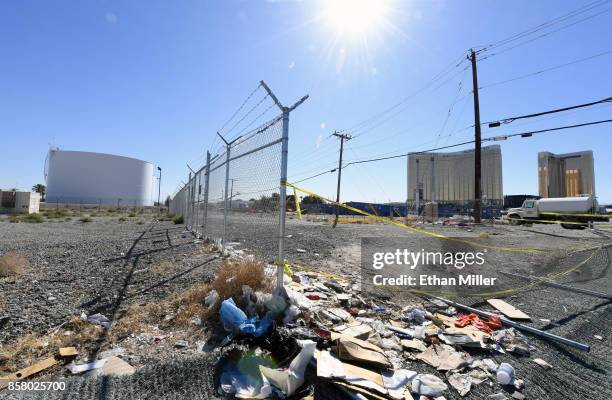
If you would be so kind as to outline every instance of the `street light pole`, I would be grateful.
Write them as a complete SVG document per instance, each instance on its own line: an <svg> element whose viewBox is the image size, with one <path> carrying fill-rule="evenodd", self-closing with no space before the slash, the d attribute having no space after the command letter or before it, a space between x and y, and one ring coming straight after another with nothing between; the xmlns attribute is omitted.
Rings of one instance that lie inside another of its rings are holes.
<svg viewBox="0 0 612 400"><path fill-rule="evenodd" d="M161 189L161 185L162 169L158 166L157 168L159 172L158 185L158 213L161 213L161 206L160 199Z"/></svg>

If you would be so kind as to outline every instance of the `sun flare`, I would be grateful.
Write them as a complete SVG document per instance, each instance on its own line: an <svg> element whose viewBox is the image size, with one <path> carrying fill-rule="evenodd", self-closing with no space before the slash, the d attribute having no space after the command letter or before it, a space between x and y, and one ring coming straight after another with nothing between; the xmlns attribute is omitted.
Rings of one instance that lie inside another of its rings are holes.
<svg viewBox="0 0 612 400"><path fill-rule="evenodd" d="M364 34L378 28L384 20L388 10L388 1L384 0L326 0L324 14L326 19L332 27L337 33L347 35Z"/></svg>

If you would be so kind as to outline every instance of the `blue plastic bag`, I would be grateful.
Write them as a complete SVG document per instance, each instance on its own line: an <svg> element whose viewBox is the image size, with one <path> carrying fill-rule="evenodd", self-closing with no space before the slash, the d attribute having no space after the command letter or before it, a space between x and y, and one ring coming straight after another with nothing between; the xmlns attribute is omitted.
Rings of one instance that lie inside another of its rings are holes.
<svg viewBox="0 0 612 400"><path fill-rule="evenodd" d="M260 321L257 316L249 319L243 311L235 305L235 303L232 298L230 298L223 301L219 312L225 330L231 332L237 333L238 332L259 337L265 334L272 324L272 321L268 314Z"/></svg>

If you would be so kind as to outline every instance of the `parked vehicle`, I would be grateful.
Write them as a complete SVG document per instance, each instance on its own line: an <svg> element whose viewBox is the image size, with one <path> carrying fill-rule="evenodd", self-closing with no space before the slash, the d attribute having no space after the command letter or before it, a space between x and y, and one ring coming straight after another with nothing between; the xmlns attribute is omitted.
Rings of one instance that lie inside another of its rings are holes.
<svg viewBox="0 0 612 400"><path fill-rule="evenodd" d="M552 221L559 221L562 227L568 229L584 229L590 222L603 221L609 221L609 217L602 210L599 206L595 197L590 195L585 196L556 198L528 199L524 201L522 207L509 209L507 213L507 217L511 224L536 223L546 223Z"/></svg>

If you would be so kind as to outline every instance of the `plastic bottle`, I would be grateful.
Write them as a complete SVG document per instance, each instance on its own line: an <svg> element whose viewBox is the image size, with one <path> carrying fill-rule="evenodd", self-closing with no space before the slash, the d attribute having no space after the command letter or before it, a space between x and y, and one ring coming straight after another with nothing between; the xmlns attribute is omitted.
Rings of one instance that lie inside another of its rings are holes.
<svg viewBox="0 0 612 400"><path fill-rule="evenodd" d="M513 384L515 377L515 371L511 364L505 363L501 363L497 370L497 378L498 382L502 385L509 385Z"/></svg>

